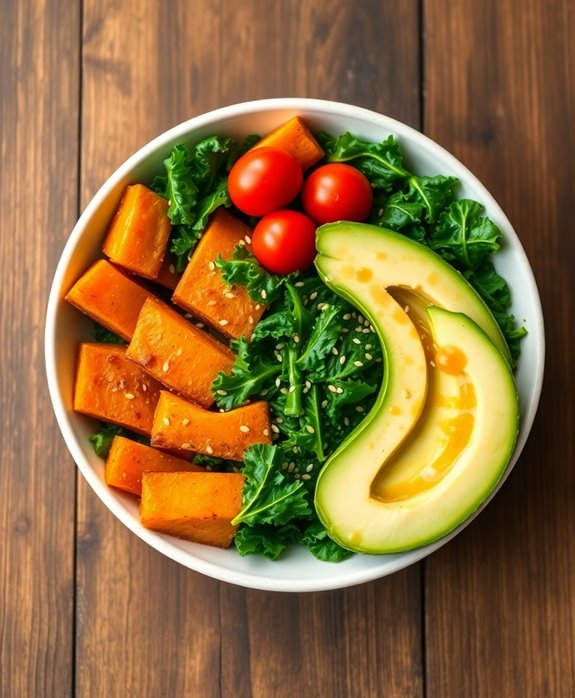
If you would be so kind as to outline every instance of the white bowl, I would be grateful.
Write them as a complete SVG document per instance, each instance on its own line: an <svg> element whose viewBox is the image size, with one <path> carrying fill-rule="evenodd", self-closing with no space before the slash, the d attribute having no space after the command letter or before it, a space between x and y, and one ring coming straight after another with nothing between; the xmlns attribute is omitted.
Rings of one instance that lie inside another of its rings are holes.
<svg viewBox="0 0 575 698"><path fill-rule="evenodd" d="M72 284L99 254L104 233L125 186L134 182L149 182L162 168L162 163L175 143L196 141L211 134L242 136L255 133L264 134L294 115L301 115L314 131L324 130L336 135L347 131L370 140L383 140L389 133L397 135L404 150L407 163L416 173L454 175L461 180L461 195L480 201L504 235L504 248L495 258L496 268L509 282L513 295L512 313L528 329L516 374L521 407L521 428L514 454L506 472L506 478L525 445L536 412L542 383L544 360L544 333L540 301L531 269L518 237L500 207L481 183L455 158L431 140L406 125L376 113L353 106L320 100L286 98L256 101L225 107L196 117L165 132L140 149L115 171L89 203L69 237L56 271L48 303L45 334L45 356L49 389L57 420L68 448L86 480L111 512L139 537L168 557L192 569L217 579L256 589L299 592L332 589L354 585L385 576L418 561L443 545L461 530L468 521L451 534L428 546L406 553L381 556L356 555L342 563L321 563L304 549L290 549L281 560L273 562L256 556L240 557L234 548L223 550L184 541L148 530L141 525L136 500L105 485L103 461L93 453L88 437L94 428L94 421L73 412L72 405L75 360L78 343L88 337L90 323L63 299Z"/></svg>

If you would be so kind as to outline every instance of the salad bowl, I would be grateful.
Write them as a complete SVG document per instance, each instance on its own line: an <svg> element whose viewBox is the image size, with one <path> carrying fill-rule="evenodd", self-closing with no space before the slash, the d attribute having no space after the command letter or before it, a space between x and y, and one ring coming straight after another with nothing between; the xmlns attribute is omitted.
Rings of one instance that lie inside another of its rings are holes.
<svg viewBox="0 0 575 698"><path fill-rule="evenodd" d="M501 486L519 458L528 437L537 408L543 379L544 351L543 320L538 292L530 266L517 234L494 198L467 168L435 142L404 124L377 113L350 105L320 100L286 98L255 101L225 107L193 118L165 132L144 146L121 165L107 180L89 203L69 236L55 273L47 308L45 332L45 356L48 385L57 421L69 451L85 479L107 508L136 535L159 552L186 567L219 580L255 589L296 592L335 589L363 583L390 574L416 562L445 544L478 514ZM313 132L325 131L335 136L347 132L370 141L381 141L392 133L400 142L411 170L419 174L440 174L457 177L460 181L459 196L476 200L483 204L487 215L502 231L503 245L493 260L497 271L508 281L512 295L512 313L527 332L521 343L521 354L515 372L521 414L519 435L509 464L496 488L473 515L452 532L433 543L408 552L383 555L357 554L340 563L320 562L302 547L289 548L277 562L254 556L241 557L234 548L222 549L182 540L147 529L141 526L137 500L107 486L104 479L104 463L93 451L89 438L94 429L94 421L73 411L73 392L77 345L89 337L90 323L65 301L66 292L88 266L99 257L105 232L127 184L151 182L161 171L163 163L176 143L194 143L207 136L225 134L239 139L255 133L266 134L295 115L302 117Z"/></svg>

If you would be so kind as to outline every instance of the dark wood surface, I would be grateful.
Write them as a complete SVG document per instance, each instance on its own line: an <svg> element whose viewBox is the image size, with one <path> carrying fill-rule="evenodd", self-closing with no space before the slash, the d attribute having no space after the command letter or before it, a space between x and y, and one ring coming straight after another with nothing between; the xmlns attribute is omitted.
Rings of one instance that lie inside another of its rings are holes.
<svg viewBox="0 0 575 698"><path fill-rule="evenodd" d="M575 384L574 279L575 143L575 0L399 0L395 2L331 0L137 0L0 0L0 199L2 456L0 467L0 697L40 696L359 697L385 696L472 697L574 696L575 692ZM475 171L504 207L519 234L534 269L545 313L548 354L541 407L523 457L495 500L459 537L423 562L388 578L346 590L309 594L265 593L220 583L184 569L145 546L112 517L77 473L52 416L44 375L43 322L50 281L67 235L89 198L124 158L162 130L201 112L238 101L275 96L305 96L340 100L375 109L425 131Z"/></svg>

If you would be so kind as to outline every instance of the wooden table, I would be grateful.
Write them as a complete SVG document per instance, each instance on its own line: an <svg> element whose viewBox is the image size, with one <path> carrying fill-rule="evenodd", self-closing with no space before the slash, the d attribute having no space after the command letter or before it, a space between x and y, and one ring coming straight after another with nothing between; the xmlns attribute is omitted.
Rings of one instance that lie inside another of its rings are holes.
<svg viewBox="0 0 575 698"><path fill-rule="evenodd" d="M385 3L377 0L83 0L0 0L0 195L2 456L0 460L0 696L7 698L39 696L356 697L390 696L465 697L573 696L575 692L575 320L575 0L405 0ZM459 537L423 562L385 579L343 591L294 595L245 590L192 573L148 548L111 516L78 474L59 434L48 398L43 363L43 322L50 281L65 241L78 215L99 186L124 158L162 130L203 111L239 101L284 95L329 98L372 108L423 130L467 164L496 196L514 224L534 268L544 308L548 346L546 379L538 417L523 457L493 503Z"/></svg>

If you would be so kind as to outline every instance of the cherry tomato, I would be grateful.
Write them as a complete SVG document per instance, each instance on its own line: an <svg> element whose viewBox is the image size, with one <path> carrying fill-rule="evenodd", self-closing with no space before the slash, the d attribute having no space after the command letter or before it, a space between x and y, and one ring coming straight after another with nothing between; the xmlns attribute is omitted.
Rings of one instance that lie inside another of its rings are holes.
<svg viewBox="0 0 575 698"><path fill-rule="evenodd" d="M316 254L315 241L316 226L311 219L302 213L293 210L283 209L271 213L263 217L257 224L253 232L252 239L253 251L259 262L269 271L280 274L286 274L296 271L303 271L312 264Z"/></svg>
<svg viewBox="0 0 575 698"><path fill-rule="evenodd" d="M228 188L231 199L235 206L243 212L252 216L262 216L288 205L298 194L303 182L303 173L297 158L287 151L269 147L253 148L238 159L231 169L228 180Z"/></svg>
<svg viewBox="0 0 575 698"><path fill-rule="evenodd" d="M373 191L369 181L358 169L343 163L331 163L320 167L311 173L304 184L302 192L302 203L306 212L318 225L339 220L362 221L367 218L373 205Z"/></svg>

